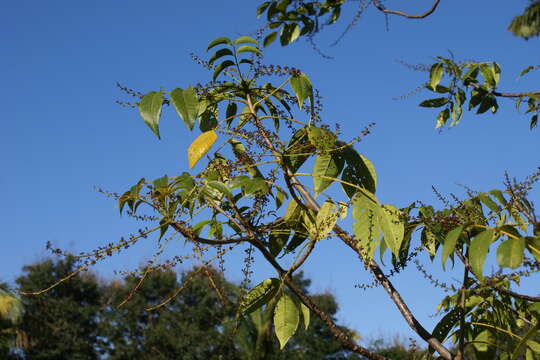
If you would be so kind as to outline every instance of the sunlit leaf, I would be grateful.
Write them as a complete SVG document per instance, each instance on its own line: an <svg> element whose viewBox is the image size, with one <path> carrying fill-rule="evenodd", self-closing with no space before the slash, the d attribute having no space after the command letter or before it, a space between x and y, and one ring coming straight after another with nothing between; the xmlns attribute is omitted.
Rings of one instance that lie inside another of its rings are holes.
<svg viewBox="0 0 540 360"><path fill-rule="evenodd" d="M258 42L254 39L248 36L241 36L233 41L234 45L236 45L245 43L249 43L253 44L257 46L259 45Z"/></svg>
<svg viewBox="0 0 540 360"><path fill-rule="evenodd" d="M193 168L196 163L206 154L217 139L217 135L215 131L211 130L203 133L192 142L188 149L188 155L189 167Z"/></svg>
<svg viewBox="0 0 540 360"><path fill-rule="evenodd" d="M448 232L445 239L442 251L442 255L441 257L443 270L445 268L445 264L447 259L449 255L453 253L458 240L465 226L461 225Z"/></svg>
<svg viewBox="0 0 540 360"><path fill-rule="evenodd" d="M301 110L304 101L307 97L310 101L310 105L313 105L313 92L312 85L308 77L303 73L293 76L290 81L293 90L297 98L299 107Z"/></svg>
<svg viewBox="0 0 540 360"><path fill-rule="evenodd" d="M173 105L176 111L181 118L189 129L192 130L194 126L197 115L198 115L199 105L198 97L196 92L192 86L189 86L187 89L183 90L179 88L173 90L170 95Z"/></svg>
<svg viewBox="0 0 540 360"><path fill-rule="evenodd" d="M280 280L276 278L269 278L264 280L256 286L243 297L240 303L240 312L244 314L250 313L256 310L270 301L277 293L280 287Z"/></svg>
<svg viewBox="0 0 540 360"><path fill-rule="evenodd" d="M525 247L525 238L519 238L517 239L508 239L499 246L497 250L497 261L500 267L508 267L514 269L520 266L523 260L524 251Z"/></svg>
<svg viewBox="0 0 540 360"><path fill-rule="evenodd" d="M429 85L431 89L435 90L437 86L440 82L442 78L444 71L443 64L441 63L437 63L432 66L430 70Z"/></svg>
<svg viewBox="0 0 540 360"><path fill-rule="evenodd" d="M300 307L302 314L304 322L305 330L307 330L309 326L310 320L310 311L308 307L305 304L301 303L300 302Z"/></svg>
<svg viewBox="0 0 540 360"><path fill-rule="evenodd" d="M489 248L489 247L493 240L494 231L493 229L489 229L482 232L475 237L471 242L469 249L469 260L474 273L478 278L482 278L484 265Z"/></svg>
<svg viewBox="0 0 540 360"><path fill-rule="evenodd" d="M317 194L321 193L330 186L333 181L335 181L330 178L337 178L341 172L343 168L344 163L344 159L340 157L333 154L321 154L316 156L313 168L312 176L313 176L314 189Z"/></svg>
<svg viewBox="0 0 540 360"><path fill-rule="evenodd" d="M207 51L216 46L222 44L232 45L232 44L231 40L226 37L219 37L209 43L207 50Z"/></svg>
<svg viewBox="0 0 540 360"><path fill-rule="evenodd" d="M257 54L262 55L262 52L258 49L252 46L248 45L243 45L238 48L236 52L238 54L246 52L256 53Z"/></svg>
<svg viewBox="0 0 540 360"><path fill-rule="evenodd" d="M278 301L274 311L274 320L275 332L280 344L280 349L283 349L289 340L296 332L299 322L299 311L295 302L287 295L283 294Z"/></svg>
<svg viewBox="0 0 540 360"><path fill-rule="evenodd" d="M162 92L150 92L144 96L138 106L140 114L143 120L150 128L158 138L160 138L159 129L159 124L163 101Z"/></svg>

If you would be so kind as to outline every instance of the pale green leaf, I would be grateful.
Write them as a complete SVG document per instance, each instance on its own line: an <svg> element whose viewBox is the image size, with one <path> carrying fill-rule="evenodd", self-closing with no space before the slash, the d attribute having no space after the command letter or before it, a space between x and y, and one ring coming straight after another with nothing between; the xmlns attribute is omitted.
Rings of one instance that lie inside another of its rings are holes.
<svg viewBox="0 0 540 360"><path fill-rule="evenodd" d="M254 39L248 36L241 36L233 41L234 45L242 44L245 43L249 43L253 44L257 46L259 45L257 41Z"/></svg>
<svg viewBox="0 0 540 360"><path fill-rule="evenodd" d="M336 156L332 154L320 154L316 156L313 168L312 176L313 176L314 189L317 194L321 193L334 181L330 178L337 178L340 174L343 168L344 160L340 157Z"/></svg>
<svg viewBox="0 0 540 360"><path fill-rule="evenodd" d="M430 70L429 85L431 89L435 90L437 86L440 82L442 78L444 71L443 64L441 63L437 63L432 66Z"/></svg>
<svg viewBox="0 0 540 360"><path fill-rule="evenodd" d="M245 314L252 312L256 310L270 301L277 293L280 287L280 280L276 278L269 278L264 280L256 286L249 292L243 297L240 303L240 313Z"/></svg>
<svg viewBox="0 0 540 360"><path fill-rule="evenodd" d="M508 239L501 244L499 246L497 250L497 261L500 267L508 267L514 269L520 266L522 262L525 248L525 238L519 238L517 239Z"/></svg>
<svg viewBox="0 0 540 360"><path fill-rule="evenodd" d="M312 85L309 79L305 74L302 73L292 77L290 81L293 90L297 98L299 107L301 110L304 101L307 97L310 102L310 105L313 105L313 92Z"/></svg>
<svg viewBox="0 0 540 360"><path fill-rule="evenodd" d="M486 259L490 244L492 243L494 235L494 229L489 229L484 231L477 235L471 242L469 249L469 258L470 264L476 276L481 279L482 278L484 265Z"/></svg>
<svg viewBox="0 0 540 360"><path fill-rule="evenodd" d="M274 311L274 322L275 332L280 344L280 349L283 349L289 340L295 333L298 327L300 314L296 303L288 296L283 294L278 301Z"/></svg>
<svg viewBox="0 0 540 360"><path fill-rule="evenodd" d="M301 303L300 302L300 307L302 314L304 322L305 330L307 330L309 326L310 320L310 311L308 307L305 304Z"/></svg>
<svg viewBox="0 0 540 360"><path fill-rule="evenodd" d="M246 52L256 53L257 54L262 55L262 52L258 49L255 47L248 45L243 45L238 48L236 52L238 54Z"/></svg>
<svg viewBox="0 0 540 360"><path fill-rule="evenodd" d="M216 46L222 44L232 45L232 44L231 40L226 37L219 37L209 43L208 48L207 46L207 51Z"/></svg>

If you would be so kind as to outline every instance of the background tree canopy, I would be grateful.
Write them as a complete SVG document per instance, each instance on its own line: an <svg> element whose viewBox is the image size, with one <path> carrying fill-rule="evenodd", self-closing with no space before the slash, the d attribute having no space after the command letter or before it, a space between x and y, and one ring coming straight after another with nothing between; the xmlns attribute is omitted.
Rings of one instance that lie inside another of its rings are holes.
<svg viewBox="0 0 540 360"><path fill-rule="evenodd" d="M2 323L2 342L0 348L4 359L156 359L322 359L360 359L356 355L343 349L323 323L315 318L307 330L303 330L281 351L270 320L264 327L262 319L268 320L264 310L243 319L235 319L235 304L242 292L238 286L225 280L211 267L193 269L178 276L171 270L153 271L142 284L132 275L108 282L100 281L92 274L77 275L39 297L22 297L23 317L18 321ZM62 278L76 269L72 258L57 261L48 260L24 267L23 274L16 280L22 291L43 287ZM329 314L335 316L338 306L332 293L312 294L317 304ZM307 293L310 282L299 272L294 278ZM162 300L171 295L171 289L178 293L165 305ZM401 354L410 355L407 349L398 344L388 348L400 347ZM376 351L389 351L380 340ZM355 331L342 326L342 331L355 336ZM158 309L147 311L157 305Z"/></svg>

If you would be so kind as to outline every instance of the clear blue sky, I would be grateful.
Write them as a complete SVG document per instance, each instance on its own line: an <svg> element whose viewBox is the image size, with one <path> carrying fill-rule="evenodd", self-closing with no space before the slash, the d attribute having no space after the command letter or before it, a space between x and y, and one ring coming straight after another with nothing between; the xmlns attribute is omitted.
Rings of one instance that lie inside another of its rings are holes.
<svg viewBox="0 0 540 360"><path fill-rule="evenodd" d="M113 101L126 98L115 86L116 81L144 92L204 82L210 75L190 59L190 51L204 56L207 42L222 35L233 37L253 31L263 23L256 21L254 1L90 1L29 1L3 2L0 13L0 118L4 121L0 137L0 181L3 203L0 209L0 279L13 282L23 265L45 258L45 241L76 252L106 244L136 229L134 221L118 215L117 204L92 190L96 186L121 193L141 177L152 179L164 174L175 175L187 168L186 148L197 133L189 133L171 111L165 111L162 122L163 141L157 141L133 109L120 107ZM459 183L482 191L500 187L505 169L518 179L537 169L540 146L538 131L528 131L528 118L515 112L512 103L506 101L497 115L476 116L466 112L461 126L439 133L434 128L435 112L417 106L428 94L393 101L425 81L425 74L408 70L397 62L428 63L437 55L448 56L450 50L457 59L496 60L503 66L501 90L533 90L538 75L516 81L517 73L528 65L538 63L538 38L527 42L513 37L505 29L511 18L522 10L526 1L444 0L434 15L419 22L392 17L386 32L384 16L371 9L337 47L328 46L344 28L344 24L320 36L317 44L335 60L323 60L303 41L284 49L274 45L266 53L266 62L292 65L307 73L324 97L324 120L339 123L346 134L357 134L369 121L378 123L373 132L357 148L375 163L379 177L378 195L382 201L404 206L415 200L435 203L431 188L434 184L443 192L462 193ZM371 281L358 263L341 245L328 241L320 243L320 252L307 264L306 272L313 280L313 291L332 290L341 305L340 320L365 336L409 332L396 311L379 289L365 292L354 288L353 284ZM429 317L435 310L437 293L412 269L394 280L417 315L430 328L435 320ZM152 239L95 268L104 277L112 277L112 270L133 269L152 255ZM227 265L229 279L240 281L241 258L232 258ZM420 11L430 5L430 0L407 1L410 12ZM256 268L255 281L272 273L263 266ZM387 1L389 7L401 6L405 2Z"/></svg>

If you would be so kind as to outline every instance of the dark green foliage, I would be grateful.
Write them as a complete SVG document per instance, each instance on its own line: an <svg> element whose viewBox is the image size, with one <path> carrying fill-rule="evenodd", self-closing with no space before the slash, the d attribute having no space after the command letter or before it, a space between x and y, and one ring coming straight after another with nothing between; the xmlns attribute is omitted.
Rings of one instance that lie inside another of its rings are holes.
<svg viewBox="0 0 540 360"><path fill-rule="evenodd" d="M521 37L527 40L532 37L538 36L540 32L540 1L536 0L530 2L530 4L521 15L515 17L512 21L508 28L515 36Z"/></svg>
<svg viewBox="0 0 540 360"><path fill-rule="evenodd" d="M24 314L20 328L28 339L25 349L25 359L45 359L49 360L58 359L91 360L99 358L97 343L98 337L97 328L101 297L98 283L92 274L84 274L65 281L60 285L41 295L24 296L22 300L24 309ZM43 289L72 273L76 268L73 258L68 258L57 262L49 260L23 267L24 274L16 280L20 290L30 292Z"/></svg>
<svg viewBox="0 0 540 360"><path fill-rule="evenodd" d="M120 307L119 306L133 291L140 279L133 276L126 277L123 282L113 282L107 286L107 302L103 313L100 333L103 337L108 359L115 360L126 359L148 359L157 360L180 359L229 359L235 348L229 340L231 336L221 332L224 322L233 320L234 308L219 296L209 283L209 279L203 272L189 273L182 276L182 282L189 281L180 294L167 304L148 312L147 308L161 304L182 286L174 271L157 271L149 274L139 288L128 301ZM221 276L212 272L212 278L224 296L231 296L235 290L230 283L226 283Z"/></svg>

